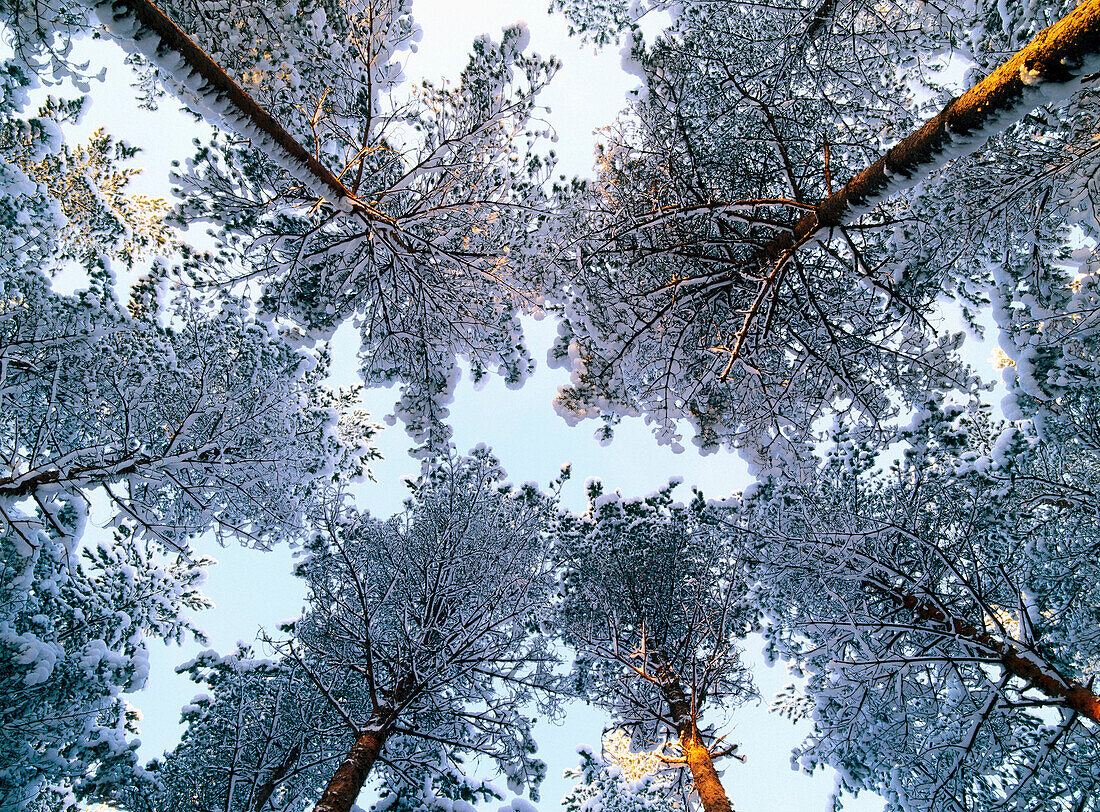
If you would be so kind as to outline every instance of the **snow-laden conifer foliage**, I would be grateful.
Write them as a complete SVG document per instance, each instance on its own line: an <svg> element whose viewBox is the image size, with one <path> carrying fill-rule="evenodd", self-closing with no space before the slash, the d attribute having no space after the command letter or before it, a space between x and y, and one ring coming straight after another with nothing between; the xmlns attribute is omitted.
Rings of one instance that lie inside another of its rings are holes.
<svg viewBox="0 0 1100 812"><path fill-rule="evenodd" d="M531 53L524 25L476 41L456 81L408 87L400 72L420 40L409 0L265 2L33 0L0 4L10 49L0 71L0 810L54 810L101 798L132 812L348 812L370 778L380 812L463 812L536 793L546 768L535 755L534 724L567 690L608 710L619 726L599 755L582 749L568 810L731 810L716 763L742 753L721 735L729 712L756 693L739 647L755 631L804 679L778 696L774 709L809 726L794 766L837 768L840 792L877 791L896 810L1098 810L1097 626L1100 442L1097 402L1098 95L1100 3L798 1L793 3L557 1L578 31L603 45L623 36L623 66L642 81L634 106L604 133L596 180L543 186L552 167L536 97L558 65ZM533 486L513 487L486 448L455 456L445 418L461 363L519 386L532 370L517 314L545 305L561 319L550 360L573 373L557 402L566 418L645 416L663 441L679 445L682 418L692 422L699 449L740 448L759 482L727 503L674 502L673 485L639 499L590 486L588 511L574 516ZM149 639L203 638L186 613L202 607L203 550L213 537L261 547L294 540L309 604L257 651L203 652L182 667L205 691L184 708L183 741L143 770L136 761L137 714L124 698L146 682ZM72 39L94 30L128 50L146 104L170 92L219 131L177 170L178 206L130 194L138 151L101 131L77 145L62 136L84 105L39 94L33 115L26 94L39 80L85 88L96 69L72 61ZM403 513L379 521L348 483L364 478L375 426L355 407L357 389L327 389L331 336L349 319L359 330L365 384L401 384L397 409L426 464ZM960 360L961 328L999 330L1007 393L1004 424L979 404L980 378ZM189 248L170 224L211 226L213 253ZM555 672L554 633L577 653L571 681ZM647 43L637 20L647 10L668 15L668 28Z"/></svg>
<svg viewBox="0 0 1100 812"><path fill-rule="evenodd" d="M0 481L0 495L13 512L20 500L46 501L101 489L122 517L171 548L186 549L187 537L210 527L260 545L297 529L306 495L341 463L329 394L317 387L318 373L309 369L308 359L249 318L247 305L230 297L177 303L178 325L167 328L122 312L108 289L72 298L49 294L47 281L36 273L8 286L10 302L2 338L6 364L3 397L5 474Z"/></svg>
<svg viewBox="0 0 1100 812"><path fill-rule="evenodd" d="M562 805L566 812L581 812L601 809L610 812L676 812L684 807L680 798L670 792L670 780L668 774L650 770L648 764L635 773L609 753L597 753L584 745L577 748L579 765L566 771L565 777L576 779L576 783L562 800ZM604 736L606 741L613 733Z"/></svg>
<svg viewBox="0 0 1100 812"><path fill-rule="evenodd" d="M641 98L608 132L597 182L567 194L575 210L562 243L562 331L552 359L574 373L558 404L567 418L645 414L663 442L679 442L678 418L692 422L700 448L739 447L754 461L767 454L761 446L799 442L829 410L876 427L925 393L974 385L955 355L960 339L943 321L937 304L947 290L966 308L997 297L1025 393L1048 381L1047 398L1067 378L1087 377L1089 352L1075 328L1093 312L1089 283L1076 296L1065 290L1071 220L1087 221L1092 207L1094 93L1080 90L1097 65L1095 11L1083 6L1074 16L1071 53L1034 72L1048 40L997 67L1045 26L1073 9L986 4L827 3L790 6L710 2L657 4L671 13L673 24L651 44L628 36L625 56L642 80ZM596 29L619 16L615 4L567 4L579 26ZM960 63L994 75L957 101L949 98ZM979 157L962 158L994 136ZM999 168L988 178L980 174L989 163ZM1037 341L1037 320L1048 327Z"/></svg>
<svg viewBox="0 0 1100 812"><path fill-rule="evenodd" d="M533 147L546 134L534 100L558 68L556 62L526 52L529 37L523 25L504 29L499 42L483 36L473 43L468 66L453 84L402 86L401 64L419 37L406 0L377 3L244 4L168 3L164 9L262 109L343 186L333 195L332 183L318 183L318 173L287 153L257 121L201 79L156 35L137 22L130 3L103 4L98 11L123 43L142 54L180 96L230 131L202 148L178 175L183 202L177 216L186 223L209 221L221 246L214 261L192 269L200 282L233 287L249 282L267 315L292 319L309 338L329 337L344 320L353 318L360 332L362 375L369 385L400 383L403 395L395 410L426 454L447 448L447 406L459 375L458 358L470 364L475 380L495 371L518 387L532 370L516 314L537 305L538 225L547 212L541 185L553 162Z"/></svg>
<svg viewBox="0 0 1100 812"><path fill-rule="evenodd" d="M372 809L378 812L473 812L479 804L496 805L496 809L533 810L533 806L521 798L513 797L510 805L498 805L506 796L506 790L490 781L469 776L465 763L440 744L432 754L421 748L421 754L409 764L404 776L393 774L384 777L379 800Z"/></svg>
<svg viewBox="0 0 1100 812"><path fill-rule="evenodd" d="M190 635L202 636L182 612L208 605L200 590L207 559L160 555L131 534L127 525L96 543L79 546L81 516L73 504L55 505L48 515L50 529L37 533L34 554L26 555L10 533L0 536L0 713L0 809L67 809L79 796L114 797L143 782L136 751L138 713L122 695L143 689L148 673L148 637L178 642Z"/></svg>
<svg viewBox="0 0 1100 812"><path fill-rule="evenodd" d="M841 436L811 484L764 482L730 519L753 552L759 600L772 621L767 633L774 656L794 659L808 680L808 705L789 695L778 704L784 712L811 719L815 727L798 754L803 768L825 763L840 769L844 790L872 789L889 799L891 809L1093 809L1098 791L1100 699L1094 691L1097 651L1097 460L1095 452L1044 443L1017 428L994 423L982 412L929 406L901 436L901 458L880 470L875 449Z"/></svg>
<svg viewBox="0 0 1100 812"><path fill-rule="evenodd" d="M283 661L260 658L243 645L225 657L208 650L178 668L205 689L183 708L182 719L188 725L179 745L163 758L148 765L149 781L120 799L121 807L138 812L178 812L207 809L236 810L295 810L305 808L321 793L338 759L343 725L306 674Z"/></svg>
<svg viewBox="0 0 1100 812"><path fill-rule="evenodd" d="M316 809L348 811L368 775L379 769L397 799L409 799L431 787L432 774L444 778L469 755L492 760L515 792L525 787L534 799L546 767L535 757L528 706L537 700L545 705L557 689L556 658L535 629L536 614L550 585L546 528L553 502L532 486L512 487L492 455L482 447L468 457L437 460L415 485L404 512L384 521L357 512L342 492L334 491L312 516L312 533L297 571L307 584L309 603L306 613L285 628L294 636L276 647L309 677L342 722L343 751ZM419 787L410 775L430 779Z"/></svg>
<svg viewBox="0 0 1100 812"><path fill-rule="evenodd" d="M750 676L740 659L737 641L752 629L756 611L747 603L738 551L729 545L698 491L688 505L672 500L673 483L643 499L627 499L616 493L605 493L601 482L588 483L589 510L581 516L562 514L554 529L554 556L560 569L560 588L553 617L565 641L576 650L574 677L578 691L607 708L638 746L658 748L658 756L669 766L677 765L691 775L682 784L697 794L706 812L729 812L730 806L712 761L719 756L736 754L737 747L726 742L714 726L714 713L735 707L755 695Z"/></svg>

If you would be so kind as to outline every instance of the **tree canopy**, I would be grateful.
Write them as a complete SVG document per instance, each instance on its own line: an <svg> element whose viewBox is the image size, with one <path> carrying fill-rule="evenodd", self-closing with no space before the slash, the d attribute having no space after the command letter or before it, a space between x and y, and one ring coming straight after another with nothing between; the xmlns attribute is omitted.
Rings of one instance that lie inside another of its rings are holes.
<svg viewBox="0 0 1100 812"><path fill-rule="evenodd" d="M402 72L421 40L410 0L213 3L206 0L37 0L3 4L0 135L0 810L66 809L99 800L133 812L350 812L369 780L377 810L471 812L480 804L527 812L545 774L534 727L585 701L610 714L601 753L582 748L567 810L732 810L717 762L742 755L723 728L757 689L743 651L756 636L799 677L772 705L809 731L792 758L796 770L836 769L836 806L858 791L877 792L891 810L1100 809L1097 621L1100 449L1097 403L1100 2L802 2L554 0L576 34L601 48L616 43L639 86L633 102L601 132L594 179L552 178L555 166L540 96L561 65L534 52L524 24L476 39L456 79L410 86ZM592 479L580 512L561 503L569 469L548 485L514 485L485 445L459 455L447 409L462 371L519 388L535 369L519 318L535 312L558 320L548 362L571 374L554 406L569 423L600 417L605 441L622 418L643 417L663 444L740 452L756 483L723 501L674 500L675 481L645 497L609 491ZM137 757L139 714L125 698L146 683L150 641L205 640L189 613L209 606L200 588L213 544L293 548L307 602L295 619L226 655L206 650L178 669L206 690L182 710L186 731L175 749L142 768ZM175 167L173 204L131 191L143 149L100 129L80 143L69 137L90 96L108 91L72 48L81 36L107 37L129 53L134 92L150 107L169 94L213 128ZM361 388L397 384L399 417L421 466L403 510L386 519L371 515L370 470L378 427L359 405ZM358 332L360 386L332 380L335 334L346 323ZM998 411L971 346L995 333L1006 396Z"/></svg>

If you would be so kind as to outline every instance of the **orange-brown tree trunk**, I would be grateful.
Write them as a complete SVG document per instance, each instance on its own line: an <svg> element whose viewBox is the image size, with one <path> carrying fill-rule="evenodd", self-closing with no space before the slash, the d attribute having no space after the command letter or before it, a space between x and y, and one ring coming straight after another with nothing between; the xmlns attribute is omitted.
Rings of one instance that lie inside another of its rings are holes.
<svg viewBox="0 0 1100 812"><path fill-rule="evenodd" d="M173 21L150 0L98 0L95 5L110 7L108 12L119 18L125 16L137 21L146 32L155 34L163 47L182 58L188 67L203 79L211 93L232 106L242 118L264 134L297 163L308 176L295 178L311 186L319 186L328 190L334 199L347 199L359 210L363 209L337 176L291 135ZM247 138L248 132L239 133Z"/></svg>
<svg viewBox="0 0 1100 812"><path fill-rule="evenodd" d="M687 728L680 733L680 745L693 779L694 786L705 812L733 812L732 807L713 762L710 751L700 738L695 724L691 723Z"/></svg>
<svg viewBox="0 0 1100 812"><path fill-rule="evenodd" d="M651 650L648 655L655 666L662 695L669 709L669 715L676 728L683 757L692 775L694 787L705 812L733 812L732 807L713 762L710 751L700 736L696 722L697 708L685 692L678 676L668 665L659 651Z"/></svg>
<svg viewBox="0 0 1100 812"><path fill-rule="evenodd" d="M386 741L389 732L373 716L365 729L355 740L352 746L333 776L315 807L313 812L350 812L366 780Z"/></svg>
<svg viewBox="0 0 1100 812"><path fill-rule="evenodd" d="M1095 69L1100 51L1100 0L1084 0L1072 13L1040 32L1029 44L973 88L948 103L942 111L846 183L798 221L791 232L783 232L755 254L749 265L770 265L823 228L851 224L856 214L880 203L917 182L929 172L940 167L951 157L972 152L986 142L988 127L1005 127L1039 105L1068 97L1079 89L1079 80Z"/></svg>

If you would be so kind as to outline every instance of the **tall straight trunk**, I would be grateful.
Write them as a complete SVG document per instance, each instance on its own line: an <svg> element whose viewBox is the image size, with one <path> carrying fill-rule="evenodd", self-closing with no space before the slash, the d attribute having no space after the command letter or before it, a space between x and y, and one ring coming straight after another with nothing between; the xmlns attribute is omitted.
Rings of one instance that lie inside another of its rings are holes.
<svg viewBox="0 0 1100 812"><path fill-rule="evenodd" d="M150 0L95 0L92 4L100 13L116 20L127 19L138 24L140 35L152 34L157 38L159 49L146 49L145 56L155 64L161 64L163 51L182 59L190 71L202 80L201 92L209 95L226 109L219 114L215 110L213 119L209 113L218 105L212 105L206 116L212 124L219 118L246 138L254 139L261 134L267 141L266 148L280 151L288 158L297 180L326 197L361 213L367 211L337 176L289 133L171 19ZM166 76L173 76L172 67L164 66Z"/></svg>
<svg viewBox="0 0 1100 812"><path fill-rule="evenodd" d="M680 745L693 779L694 786L705 812L733 812L732 807L713 762L710 751L700 738L695 723L691 722L680 734Z"/></svg>
<svg viewBox="0 0 1100 812"><path fill-rule="evenodd" d="M705 812L734 812L714 765L710 751L700 736L696 722L697 710L684 692L679 677L667 664L661 655L650 650L649 659L655 663L661 692L679 737L679 744L692 777L694 786Z"/></svg>
<svg viewBox="0 0 1100 812"><path fill-rule="evenodd" d="M350 812L368 776L384 745L389 733L386 721L373 714L365 729L358 735L349 751L339 766L314 808L314 812Z"/></svg>

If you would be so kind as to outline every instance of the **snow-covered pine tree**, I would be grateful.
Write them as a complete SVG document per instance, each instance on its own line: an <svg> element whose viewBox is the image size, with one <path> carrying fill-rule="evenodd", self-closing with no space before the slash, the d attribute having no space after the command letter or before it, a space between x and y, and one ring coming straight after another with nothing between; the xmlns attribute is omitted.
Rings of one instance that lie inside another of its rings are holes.
<svg viewBox="0 0 1100 812"><path fill-rule="evenodd" d="M688 506L672 499L673 483L643 499L627 499L616 493L605 493L601 483L592 480L588 485L589 507L584 515L561 514L554 528L554 554L561 578L554 620L565 641L577 651L574 677L579 691L590 700L606 708L639 746L658 742L658 756L669 766L675 766L707 812L730 812L730 804L713 763L717 758L736 754L737 747L724 742L716 730L713 714L736 706L755 695L749 673L741 662L737 641L752 629L756 612L746 601L741 562L716 527L707 505L698 491Z"/></svg>
<svg viewBox="0 0 1100 812"><path fill-rule="evenodd" d="M399 50L414 49L418 33L405 0L370 3L244 4L168 3L166 9L206 54L142 0L119 0L99 6L99 12L123 47L140 52L173 90L202 114L230 130L202 148L178 177L185 199L177 215L185 222L211 221L221 246L215 261L196 271L205 281L229 287L255 279L261 285L260 303L269 315L294 320L309 338L328 338L345 319L353 318L362 336L362 375L368 385L400 383L403 391L396 411L425 452L447 448L446 406L459 376L458 357L469 362L475 380L496 370L513 386L520 385L532 369L518 322L517 312L538 306L534 282L546 252L537 248L540 221L547 217L542 184L553 163L533 147L546 134L535 118L537 94L557 70L557 62L526 53L528 34L522 26L507 28L499 41L476 39L468 65L455 86L402 86Z"/></svg>
<svg viewBox="0 0 1100 812"><path fill-rule="evenodd" d="M953 355L960 338L937 324L937 302L944 289L957 293L964 307L984 302L992 274L987 262L972 266L958 256L980 253L979 244L1026 246L1027 231L998 220L1034 184L1050 189L1045 160L1016 167L1017 184L998 186L1004 199L991 210L982 198L920 209L921 195L905 191L937 169L940 187L951 191L958 159L1037 107L1041 115L990 144L984 160L1011 163L1020 146L1045 142L1080 186L1090 183L1086 162L1069 160L1089 147L1092 95L1081 87L1095 69L1100 14L1093 3L1022 13L990 4L945 9L919 4L822 3L815 7L703 2L674 4L672 25L650 47L634 36L628 53L645 86L635 109L610 132L598 183L565 196L575 215L555 289L569 291L559 306L564 318L554 358L574 375L558 402L567 419L641 413L654 420L659 439L678 444L681 417L693 423L701 449L736 446L762 464L776 445L797 444L830 409L875 426L926 392L974 385ZM965 61L981 49L980 68L996 68L988 78L957 99L950 99L943 59L954 55ZM616 4L580 2L573 9L582 27L615 17ZM1065 210L1060 233L1037 247L1048 266L1067 246ZM1079 194L1061 209L1087 210L1091 199ZM1000 230L994 239L967 226L979 222ZM1023 49L999 66L987 54ZM1034 314L1013 309L1034 336ZM1041 125L1042 116L1081 125ZM1048 20L1056 25L1023 42ZM1067 331L1077 321L1062 315Z"/></svg>
<svg viewBox="0 0 1100 812"><path fill-rule="evenodd" d="M730 523L754 551L753 590L770 621L765 629L775 656L795 660L807 683L813 731L797 753L803 769L828 764L840 771L843 790L870 789L886 797L890 810L1097 809L1100 701L1094 689L1097 659L1096 604L1099 585L1096 452L1042 442L1018 428L995 423L981 411L929 405L901 436L900 460L842 434L813 479L795 483L776 477L755 487Z"/></svg>
<svg viewBox="0 0 1100 812"><path fill-rule="evenodd" d="M149 786L137 763L136 724L141 715L122 696L144 688L148 669L148 638L177 642L188 636L203 638L182 612L208 605L200 590L207 558L167 555L131 534L129 523L117 528L112 541L81 541L83 517L78 505L54 502L49 507L47 529L36 534L37 547L29 557L10 533L0 535L0 786L0 808L7 810L55 810L73 808L79 799L113 799Z"/></svg>
<svg viewBox="0 0 1100 812"><path fill-rule="evenodd" d="M440 775L440 752L457 769L464 753L493 761L515 792L525 786L534 798L546 767L535 756L527 704L548 700L557 688L556 658L534 628L536 611L543 605L549 585L546 527L554 501L529 484L516 489L504 481L504 473L487 449L477 448L470 456L439 459L415 485L404 512L383 522L356 511L339 491L311 519L313 531L296 572L306 581L309 602L304 616L286 627L294 637L277 647L310 678L343 722L341 759L315 809L327 812L348 812L373 771L383 769L390 792L400 794L410 775Z"/></svg>
<svg viewBox="0 0 1100 812"><path fill-rule="evenodd" d="M132 812L198 812L212 808L232 812L299 811L308 808L318 798L340 755L341 722L307 676L285 661L257 658L249 648L241 646L226 657L209 650L177 668L206 689L183 708L183 720L188 724L179 744L162 759L149 764L150 783L156 790L125 795L119 806Z"/></svg>
<svg viewBox="0 0 1100 812"><path fill-rule="evenodd" d="M82 103L47 99L37 116L26 115L26 90L34 82L26 59L4 63L0 118L0 255L0 588L3 598L0 668L4 676L2 805L58 808L81 796L110 796L124 783L142 780L133 753L136 718L119 695L144 683L145 634L176 639L191 626L178 612L202 602L196 588L205 559L188 553L188 538L206 529L262 546L299 529L305 500L326 476L362 474L374 426L352 412L352 393L334 393L323 387L324 365L293 348L268 325L256 323L246 302L226 294L207 300L172 295L158 282L157 265L135 288L128 307L121 302L111 263L120 261L136 271L152 251L167 253L178 246L161 219L163 204L129 194L133 149L99 132L85 145L65 146L60 126L79 115ZM84 529L92 502L114 515L118 535L111 546ZM77 292L59 293L57 282Z"/></svg>

